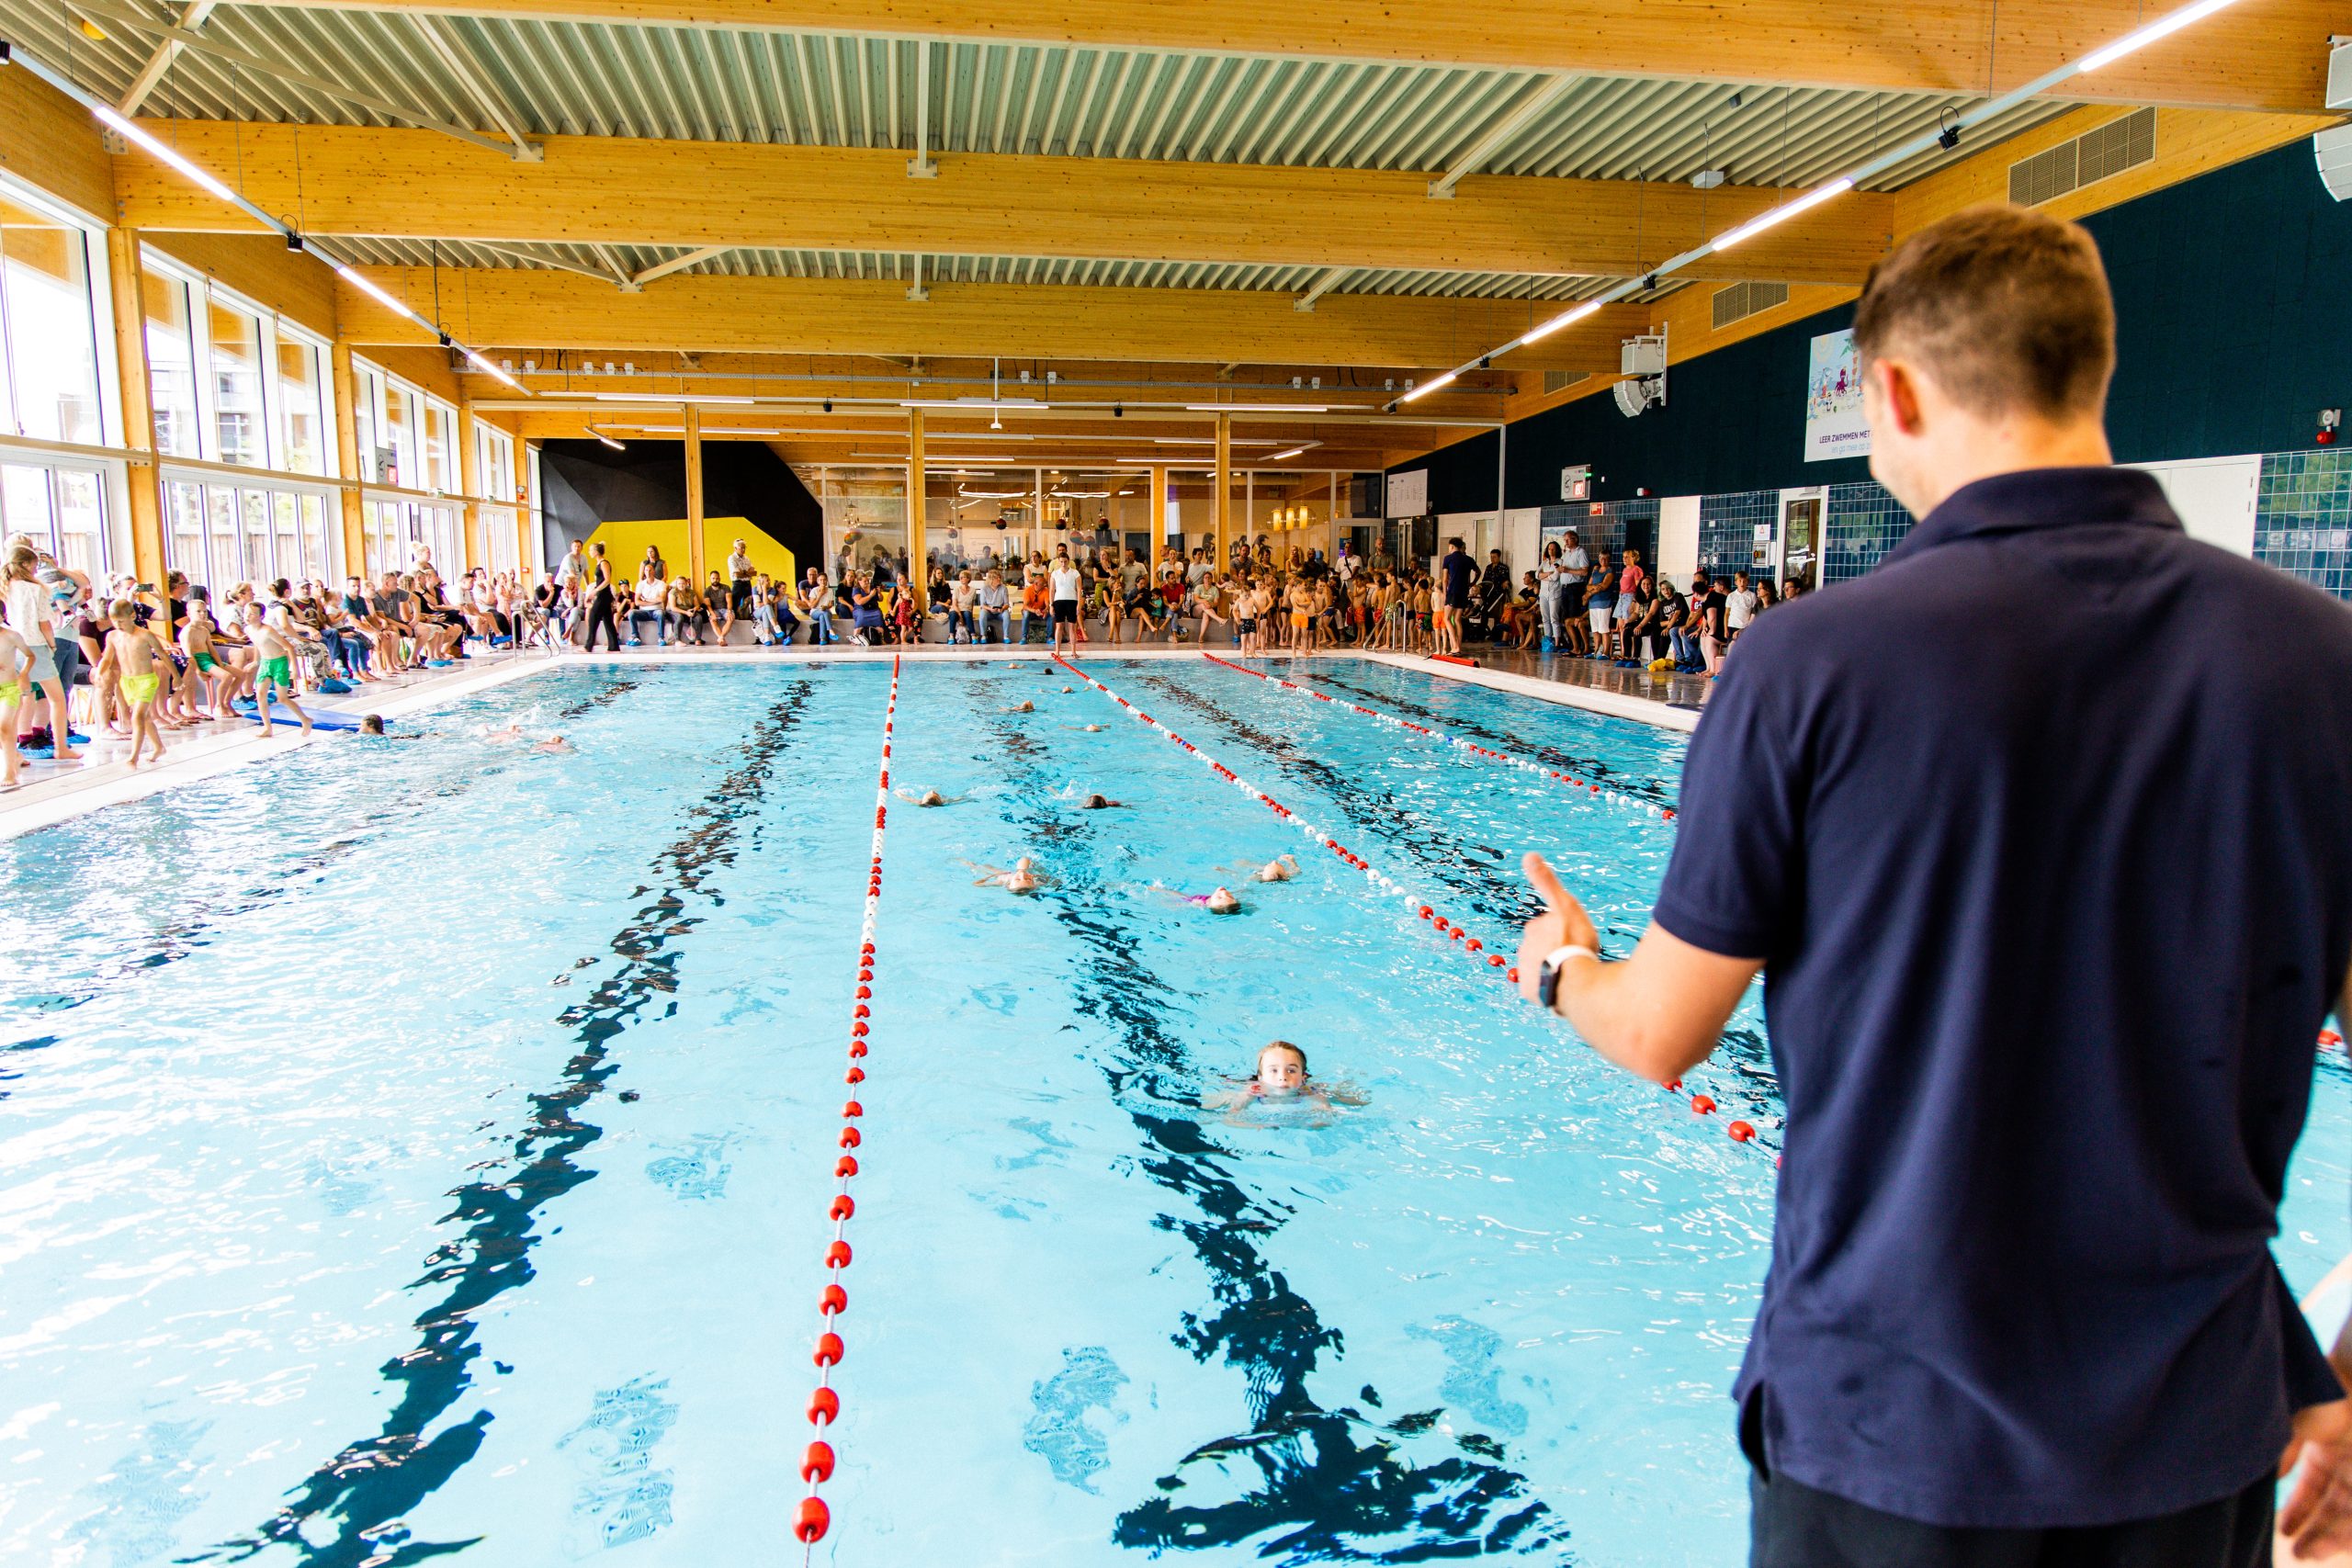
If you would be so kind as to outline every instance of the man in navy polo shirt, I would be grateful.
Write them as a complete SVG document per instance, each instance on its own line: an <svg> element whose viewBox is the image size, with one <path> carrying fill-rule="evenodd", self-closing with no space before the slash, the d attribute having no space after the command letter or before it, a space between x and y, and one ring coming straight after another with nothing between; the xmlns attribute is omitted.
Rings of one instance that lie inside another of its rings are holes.
<svg viewBox="0 0 2352 1568"><path fill-rule="evenodd" d="M1757 1568L1959 1568L2036 1564L2219 1568L2270 1562L2275 1476L2298 1468L2278 1525L2303 1548L2352 1543L2352 1344L2321 1351L2269 1254L2285 1168L2306 1113L2318 1029L2352 1002L2352 610L2282 574L2188 539L2153 478L2112 466L2102 423L2115 337L2104 271L2084 231L2028 210L1982 208L1911 236L1874 270L1855 317L1877 477L1921 521L1869 578L1785 607L1747 628L1690 747L1675 852L1649 927L1624 962L1602 962L1593 922L1538 856L1527 867L1551 910L1527 926L1521 982L1612 1061L1662 1081L1698 1065L1759 968L1787 1116L1772 1262L1736 1396L1750 1473Z"/></svg>

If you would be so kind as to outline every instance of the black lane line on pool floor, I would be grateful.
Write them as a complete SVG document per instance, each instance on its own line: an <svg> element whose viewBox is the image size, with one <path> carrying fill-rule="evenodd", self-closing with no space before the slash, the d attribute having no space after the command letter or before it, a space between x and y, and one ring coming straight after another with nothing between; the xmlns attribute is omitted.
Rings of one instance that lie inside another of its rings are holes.
<svg viewBox="0 0 2352 1568"><path fill-rule="evenodd" d="M1510 937L1543 908L1540 900L1517 877L1517 861L1488 846L1476 846L1497 857L1491 865L1464 860L1439 827L1401 827L1414 818L1414 809L1396 805L1394 793L1368 788L1338 768L1299 749L1288 739L1259 728L1211 699L1168 677L1155 674L1139 677L1139 682L1219 727L1293 776L1322 791L1358 829L1402 852L1432 877L1464 896L1482 915L1506 928L1498 938ZM1757 1109L1736 1108L1727 1113L1770 1123L1775 1135L1757 1142L1776 1152L1785 1112L1766 1036L1751 1028L1727 1028L1709 1066L1735 1079ZM1617 939L1619 952L1627 951L1647 925L1638 929L1613 925L1602 933Z"/></svg>
<svg viewBox="0 0 2352 1568"><path fill-rule="evenodd" d="M1654 779L1637 779L1616 769L1600 758L1576 755L1552 743L1530 739L1507 730L1497 730L1475 719L1439 712L1425 705L1396 694L1379 692L1294 661L1280 673L1298 681L1314 682L1358 697L1371 704L1384 704L1417 720L1445 728L1455 734L1478 738L1498 746L1511 746L1554 768L1572 773L1643 801L1669 809L1675 805L1661 784Z"/></svg>
<svg viewBox="0 0 2352 1568"><path fill-rule="evenodd" d="M494 1413L485 1408L424 1439L424 1428L457 1405L472 1383L477 1314L499 1296L529 1282L538 1210L599 1174L577 1161L605 1133L578 1115L620 1069L610 1045L649 1007L668 998L662 1017L675 1013L682 939L702 920L686 913L682 893L723 904L715 878L733 863L744 822L758 809L814 687L795 680L745 739L743 760L684 814L690 824L653 860L654 871L668 874L657 896L611 939L609 948L625 961L590 997L560 1014L579 1046L555 1087L530 1096L531 1119L511 1140L507 1180L475 1179L457 1190L450 1219L466 1224L464 1234L436 1248L411 1289L446 1283L447 1292L415 1318L421 1343L380 1370L401 1396L378 1433L348 1443L298 1487L287 1506L254 1533L186 1561L243 1561L277 1545L292 1549L301 1562L330 1568L390 1568L463 1550L474 1541L413 1541L399 1522L476 1455ZM306 1539L305 1526L332 1519L336 1538L322 1546Z"/></svg>
<svg viewBox="0 0 2352 1568"><path fill-rule="evenodd" d="M108 966L75 989L40 1004L41 1010L62 1010L85 1005L114 985L188 956L211 943L234 921L287 899L373 840L375 834L363 830L338 838L303 853L269 873L271 880L249 888L232 903L206 905L168 923L145 940L148 951ZM452 799L505 771L503 767L470 770L415 798L416 805L428 806ZM568 705L557 716L567 721L608 704L639 683L625 680ZM0 1044L0 1051L34 1049L54 1043L54 1036Z"/></svg>
<svg viewBox="0 0 2352 1568"><path fill-rule="evenodd" d="M1458 1453L1422 1466L1398 1453L1399 1440L1427 1435L1446 1413L1442 1407L1377 1423L1352 1406L1325 1410L1306 1389L1323 1350L1344 1353L1343 1338L1265 1258L1262 1247L1291 1215L1286 1205L1249 1192L1229 1170L1247 1158L1214 1141L1196 1111L1202 1075L1166 1022L1170 1010L1194 1001L1139 960L1139 934L1072 879L1035 896L1085 951L1069 979L1077 1011L1111 1028L1125 1065L1100 1065L1114 1099L1148 1145L1136 1165L1153 1183L1198 1207L1202 1220L1162 1213L1159 1225L1184 1238L1209 1278L1217 1306L1213 1314L1187 1314L1173 1341L1204 1366L1217 1357L1244 1372L1250 1426L1188 1451L1159 1483L1163 1493L1124 1510L1113 1529L1117 1545L1149 1551L1227 1547L1264 1538L1258 1555L1289 1554L1288 1561L1413 1563L1493 1553L1539 1552L1566 1564L1568 1529L1505 1460L1503 1444L1476 1432L1454 1437ZM1091 813L1056 813L1036 804L1054 787L1039 761L1050 754L1017 726L998 719L989 726L1008 779L1004 820L1044 844L1096 848ZM1178 1501L1188 1484L1234 1490L1227 1461L1245 1456L1260 1475L1259 1489L1199 1506ZM976 682L969 689L976 705L995 705L995 692ZM1137 1100L1184 1109L1168 1112L1139 1108ZM1377 1409L1377 1391L1367 1382L1362 1398ZM1189 1483L1184 1472L1197 1464L1207 1473Z"/></svg>

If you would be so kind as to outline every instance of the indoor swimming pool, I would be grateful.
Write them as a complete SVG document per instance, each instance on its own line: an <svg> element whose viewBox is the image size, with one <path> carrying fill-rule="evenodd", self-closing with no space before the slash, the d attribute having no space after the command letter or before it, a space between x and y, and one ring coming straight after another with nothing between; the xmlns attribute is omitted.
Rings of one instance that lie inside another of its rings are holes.
<svg viewBox="0 0 2352 1568"><path fill-rule="evenodd" d="M803 1450L821 1435L839 1455L814 1561L842 1565L1407 1562L1487 1555L1631 1568L1739 1561L1747 1506L1727 1396L1770 1255L1779 1111L1756 991L1680 1098L1608 1068L1417 907L1508 953L1532 903L1516 870L1523 850L1546 852L1622 953L1641 929L1672 847L1683 735L1363 660L1274 664L1333 704L1203 660L1085 660L1107 694L1049 662L910 660L898 692L889 783L950 804L890 803L862 1083L843 1089L890 665L880 660L555 667L428 713L387 740L339 738L0 845L0 1562L27 1564L561 1562L730 1565L798 1562ZM2278 1257L2301 1291L2352 1249L2346 1195L2352 1084L2330 1053L2290 1180ZM860 1101L837 1423L809 1426L844 1092ZM1324 1117L1203 1111L1277 1036L1364 1100ZM978 883L1026 855L1051 882L1032 897ZM512 723L576 749L550 756L484 733ZM1195 901L1222 884L1243 899L1229 916ZM1243 880L1289 852L1294 881Z"/></svg>

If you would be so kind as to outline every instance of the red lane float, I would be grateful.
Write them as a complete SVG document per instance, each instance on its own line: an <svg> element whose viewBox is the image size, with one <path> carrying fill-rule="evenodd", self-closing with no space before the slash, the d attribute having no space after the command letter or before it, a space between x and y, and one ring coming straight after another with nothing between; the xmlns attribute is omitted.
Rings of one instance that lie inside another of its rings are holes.
<svg viewBox="0 0 2352 1568"><path fill-rule="evenodd" d="M1665 820L1674 820L1676 811L1643 800L1628 793L1544 766L1533 761L1490 748L1436 728L1349 700L1336 697L1292 681L1204 652L1203 657L1214 663L1252 676L1307 698L1349 710L1391 727L1439 739L1485 760L1550 779L1606 801Z"/></svg>
<svg viewBox="0 0 2352 1568"><path fill-rule="evenodd" d="M862 1168L856 1156L843 1152L831 1168L836 1188L825 1208L833 1233L822 1258L828 1278L818 1301L821 1326L810 1354L820 1375L806 1411L811 1426L823 1431L839 1421L842 1405L830 1379L847 1356L845 1341L838 1328L849 1303L841 1273L851 1266L854 1255L843 1231L857 1207L848 1187ZM869 1057L876 922L881 886L888 794L889 761L901 669L899 659L894 655L881 743L868 874L865 885L844 1082L862 1085L868 1077L857 1059ZM831 1442L817 1440L808 1443L799 1471L809 1490L799 1505L792 1529L805 1548L811 1548L830 1530L831 1514L818 1489L835 1472L836 1452ZM860 1147L864 1136L855 1123L865 1116L862 1102L854 1099L842 1104L837 1145L844 1152Z"/></svg>
<svg viewBox="0 0 2352 1568"><path fill-rule="evenodd" d="M1197 746L1142 712L1083 670L1056 653L1054 661L1145 723L1305 834L1317 847L1329 851L1340 861L1363 873L1378 890L1401 898L1408 910L1447 941L1448 949L1463 953L1482 971L1518 985L1519 972L1500 951L1488 953L1483 942L1369 862L1318 828L1297 818L1295 812L1202 751ZM1690 1097L1694 1111L1703 1114L1713 1111L1716 1102L1702 1094ZM1746 1122L1733 1123L1747 1130L1747 1136L1732 1134L1735 1141L1747 1143L1756 1130ZM1685 1094L1679 1079L1665 1086L1670 1093Z"/></svg>

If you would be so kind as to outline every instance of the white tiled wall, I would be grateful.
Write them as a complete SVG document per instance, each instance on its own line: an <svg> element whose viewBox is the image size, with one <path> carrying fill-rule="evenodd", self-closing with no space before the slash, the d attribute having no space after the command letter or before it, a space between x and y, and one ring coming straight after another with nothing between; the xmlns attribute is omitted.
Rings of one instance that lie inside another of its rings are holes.
<svg viewBox="0 0 2352 1568"><path fill-rule="evenodd" d="M2262 461L2258 455L2130 465L2152 473L2159 479L2190 535L2249 558L2254 554L2256 511Z"/></svg>
<svg viewBox="0 0 2352 1568"><path fill-rule="evenodd" d="M1657 570L1679 587L1687 587L1699 563L1701 500L1699 496L1667 497L1660 502Z"/></svg>

